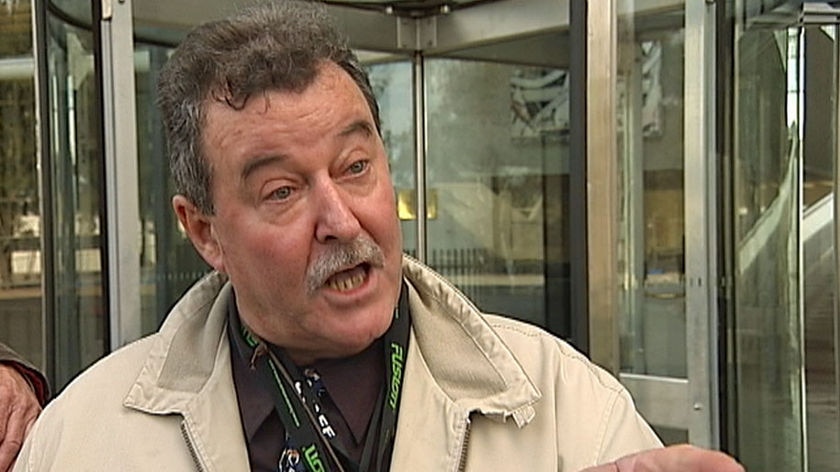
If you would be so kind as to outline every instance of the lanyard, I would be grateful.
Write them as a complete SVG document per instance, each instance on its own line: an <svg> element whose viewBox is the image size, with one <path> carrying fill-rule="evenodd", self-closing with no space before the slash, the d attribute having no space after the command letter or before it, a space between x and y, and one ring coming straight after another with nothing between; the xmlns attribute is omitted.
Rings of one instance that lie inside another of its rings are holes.
<svg viewBox="0 0 840 472"><path fill-rule="evenodd" d="M394 311L394 317L389 328L383 336L384 356L386 380L379 394L368 429L360 464L356 465L344 451L319 404L317 395L310 386L311 382L298 367L292 362L284 351L263 341L251 332L236 316L232 318L235 330L242 335L249 352L240 352L246 358L250 358L252 367L257 370L264 385L272 394L276 409L286 430L289 443L295 445L307 470L313 472L341 471L366 472L380 472L388 469L396 428L410 328L410 318L407 299L407 287L403 284L398 306Z"/></svg>

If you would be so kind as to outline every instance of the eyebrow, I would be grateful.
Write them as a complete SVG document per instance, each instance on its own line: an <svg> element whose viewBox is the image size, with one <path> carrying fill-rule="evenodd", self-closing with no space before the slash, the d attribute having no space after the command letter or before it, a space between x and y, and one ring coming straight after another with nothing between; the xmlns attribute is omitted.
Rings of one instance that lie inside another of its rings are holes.
<svg viewBox="0 0 840 472"><path fill-rule="evenodd" d="M244 182L255 172L259 169L265 167L288 160L289 156L284 154L278 155L270 155L258 157L247 162L242 171L240 177L241 181Z"/></svg>
<svg viewBox="0 0 840 472"><path fill-rule="evenodd" d="M245 181L255 172L261 168L283 162L290 157L285 154L276 154L257 157L247 162L240 175L241 181ZM368 121L360 119L353 122L339 132L336 136L342 138L357 135L361 135L368 138L374 135L373 127Z"/></svg>
<svg viewBox="0 0 840 472"><path fill-rule="evenodd" d="M353 122L338 133L338 137L346 137L355 134L361 134L366 137L370 137L374 134L373 129L371 125L368 121L359 119Z"/></svg>

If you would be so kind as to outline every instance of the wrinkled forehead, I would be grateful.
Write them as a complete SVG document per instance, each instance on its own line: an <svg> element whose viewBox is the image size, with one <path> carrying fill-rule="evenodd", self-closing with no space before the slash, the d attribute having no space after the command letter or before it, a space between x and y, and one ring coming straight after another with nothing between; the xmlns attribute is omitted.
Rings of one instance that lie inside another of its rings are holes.
<svg viewBox="0 0 840 472"><path fill-rule="evenodd" d="M275 77L262 77L262 80L250 79L243 82L233 80L230 75L223 74L219 75L209 84L199 107L200 141L202 146L206 141L209 113L214 109L222 109L235 112L243 110L256 100L265 99L272 93L292 93L301 94L309 88L323 75L325 70L342 70L334 61L323 59L306 67L295 68L294 74L285 72ZM270 103L265 100L266 106Z"/></svg>
<svg viewBox="0 0 840 472"><path fill-rule="evenodd" d="M313 143L334 135L343 136L355 134L341 130L363 131L367 135L378 135L377 123L364 92L347 72L335 63L324 63L313 80L304 90L297 91L270 89L253 94L244 104L233 104L218 97L212 97L205 101L201 143L205 157L210 150L207 146L217 147L223 143L230 143L235 139L251 135L266 138L280 133L289 138L285 133L293 133L298 139L308 135ZM253 141L250 137L244 140Z"/></svg>

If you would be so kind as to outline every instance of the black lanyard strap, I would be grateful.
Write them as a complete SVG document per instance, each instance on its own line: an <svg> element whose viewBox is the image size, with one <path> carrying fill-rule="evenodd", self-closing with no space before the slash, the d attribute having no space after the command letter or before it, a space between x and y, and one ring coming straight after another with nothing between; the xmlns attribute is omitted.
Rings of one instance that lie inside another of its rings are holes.
<svg viewBox="0 0 840 472"><path fill-rule="evenodd" d="M403 381L403 374L408 347L410 327L410 316L407 297L407 287L403 284L398 305L394 312L392 323L383 336L386 381L379 394L368 429L360 463L356 464L344 450L320 405L317 393L311 387L312 382L297 365L293 363L284 350L268 344L254 334L236 317L232 318L233 327L242 335L249 352L240 352L243 357L251 359L251 367L257 370L265 388L271 392L275 407L285 428L289 442L297 447L307 470L314 472L383 472L389 467L391 451L393 447Z"/></svg>

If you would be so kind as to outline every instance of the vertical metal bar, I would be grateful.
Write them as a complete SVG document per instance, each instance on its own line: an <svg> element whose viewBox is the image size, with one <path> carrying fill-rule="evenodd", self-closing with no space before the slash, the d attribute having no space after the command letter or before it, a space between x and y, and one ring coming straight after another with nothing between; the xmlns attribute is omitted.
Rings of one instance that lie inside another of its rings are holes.
<svg viewBox="0 0 840 472"><path fill-rule="evenodd" d="M425 263L427 255L427 225L426 152L427 148L426 137L426 123L425 80L424 57L421 51L416 51L413 56L412 63L412 70L414 101L415 132L416 180L416 238L417 250L416 255L418 260Z"/></svg>
<svg viewBox="0 0 840 472"><path fill-rule="evenodd" d="M834 62L833 66L834 106L832 120L834 128L833 183L833 201L834 205L833 222L833 232L834 267L835 277L833 318L834 324L834 355L835 373L834 377L835 389L835 403L840 406L840 224L840 96L840 26L834 25ZM840 416L839 414L837 427L840 432Z"/></svg>
<svg viewBox="0 0 840 472"><path fill-rule="evenodd" d="M739 119L744 98L740 82L744 54L739 46L745 35L746 21L746 0L734 0L734 2L724 2L727 9L726 18L731 18L731 25L729 47L725 53L732 60L728 65L731 69L724 82L729 88L729 101L723 115L729 118L727 150L728 154L725 179L726 186L724 196L726 200L724 209L725 213L723 221L727 226L726 231L724 264L726 264L725 296L729 304L726 311L727 349L725 364L728 388L723 404L727 405L726 447L729 452L739 456L748 450L742 438L742 411L740 400L742 396L741 385L738 381L743 367L739 361L740 338L738 334L740 326L738 298L736 282L739 265L738 261L739 247L741 238L739 234L739 219L737 215L739 183L744 178L737 158L742 155L742 139Z"/></svg>
<svg viewBox="0 0 840 472"><path fill-rule="evenodd" d="M589 311L590 355L593 360L613 373L617 373L620 365L619 352L619 335L617 327L617 289L618 285L617 262L617 224L618 188L616 107L617 29L616 0L603 0L590 5L587 11L587 50L586 67L587 73L586 150L587 184L587 250L589 265L589 290L588 299Z"/></svg>
<svg viewBox="0 0 840 472"><path fill-rule="evenodd" d="M733 97L734 48L734 2L725 2L716 8L715 39L716 46L715 61L715 104L715 149L719 160L716 166L718 173L716 181L718 188L716 192L719 202L715 208L718 213L716 220L720 226L715 242L718 248L718 255L715 260L718 283L718 295L715 306L718 314L715 329L718 338L717 349L718 362L715 368L718 387L716 399L719 406L717 415L718 447L722 450L735 454L735 424L733 412L736 411L734 399L734 372L730 361L732 324L734 303L731 282L734 271L733 186L732 182L733 166L732 141L734 116Z"/></svg>
<svg viewBox="0 0 840 472"><path fill-rule="evenodd" d="M56 286L54 277L55 257L55 242L53 195L53 173L54 165L51 152L51 122L49 90L50 79L48 63L47 18L46 3L32 0L31 5L35 63L35 87L37 151L36 158L38 163L39 193L39 204L41 219L40 227L42 306L42 348L44 363L42 367L48 374L50 384L56 387L55 368L55 337L54 322Z"/></svg>
<svg viewBox="0 0 840 472"><path fill-rule="evenodd" d="M714 61L710 59L714 53L714 5L703 2L685 2L684 119L684 178L686 322L686 339L693 340L686 347L688 377L691 414L688 427L690 443L706 447L718 447L717 398L711 394L716 390L717 375L712 375L717 365L716 350L717 342L716 333L711 327L716 325L717 314L715 301L717 297L715 278L716 230L714 209L716 205L716 186L714 162L714 98L710 90L714 75Z"/></svg>
<svg viewBox="0 0 840 472"><path fill-rule="evenodd" d="M586 353L590 353L589 326L589 302L587 234L588 228L586 223L587 207L586 191L587 187L587 94L587 19L588 1L569 1L570 27L570 79L570 123L569 196L569 239L570 315L569 326L571 341L577 348ZM549 308L548 313L557 312ZM553 327L549 318L549 327Z"/></svg>
<svg viewBox="0 0 840 472"><path fill-rule="evenodd" d="M624 365L632 365L632 372L647 372L647 365L645 353L645 307L644 288L645 276L644 165L642 111L643 107L642 62L640 56L640 47L634 38L627 49L633 48L622 55L624 60L619 59L625 87L623 117L624 127L622 137L623 144L619 159L622 161L621 192L623 214L620 220L623 224L621 230L623 234L622 245L624 266L621 287L624 295L621 310L625 319L618 323L620 333L622 327L628 327L632 331L628 335L630 348L625 348L624 352L629 354L630 359L624 359ZM622 33L622 45L626 44L626 37Z"/></svg>
<svg viewBox="0 0 840 472"><path fill-rule="evenodd" d="M796 322L790 325L797 325L798 337L798 352L800 368L799 383L800 432L802 465L803 472L809 470L808 437L807 390L805 368L805 332L804 289L804 242L801 237L801 227L804 220L803 205L804 178L803 171L804 114L805 62L805 28L800 25L789 29L788 36L795 35L794 43L796 48L794 64L791 64L791 54L788 50L787 68L795 75L796 112L795 125L797 129L795 167L795 188L792 192L794 199L790 225L793 229L795 236L789 237L790 245L795 246L796 259L795 264L796 279L788 289L791 302L791 314L796 317ZM791 82L788 78L788 95L792 92L789 88Z"/></svg>
<svg viewBox="0 0 840 472"><path fill-rule="evenodd" d="M132 0L121 0L113 3L109 0L102 0L103 16L99 25L102 51L103 129L104 134L106 215L106 243L107 247L110 336L110 349L115 349L141 336L140 226L138 180L132 4Z"/></svg>

